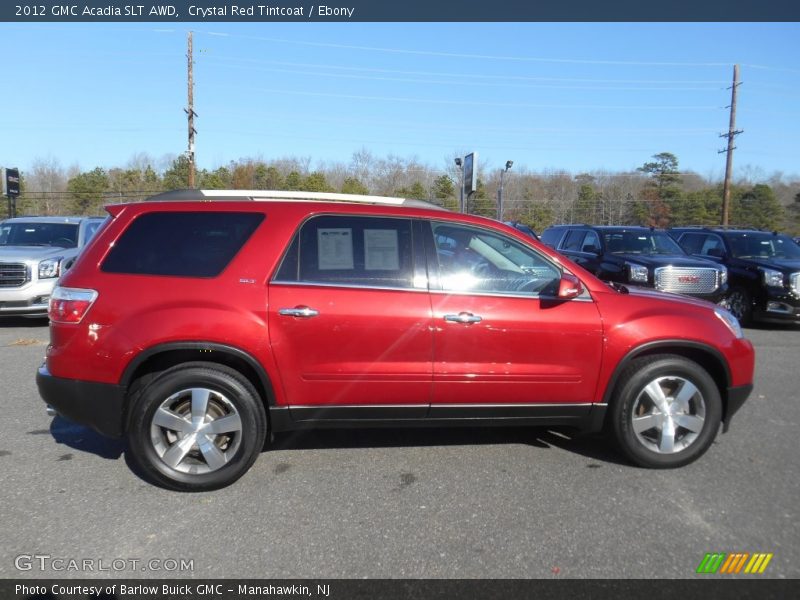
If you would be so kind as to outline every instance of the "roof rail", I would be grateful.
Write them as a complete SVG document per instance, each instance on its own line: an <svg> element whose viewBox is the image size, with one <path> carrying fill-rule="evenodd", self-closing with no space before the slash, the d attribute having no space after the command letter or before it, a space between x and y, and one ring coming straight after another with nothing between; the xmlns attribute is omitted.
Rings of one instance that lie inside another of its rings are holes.
<svg viewBox="0 0 800 600"><path fill-rule="evenodd" d="M340 202L400 206L447 210L440 206L422 200L393 197L321 192L270 190L207 190L184 189L165 192L151 197L146 201L231 201L240 200L263 201L299 201Z"/></svg>
<svg viewBox="0 0 800 600"><path fill-rule="evenodd" d="M688 225L669 227L676 229L694 229L717 230L745 230L764 232L775 232L771 229L767 228L761 228L745 224L739 225Z"/></svg>

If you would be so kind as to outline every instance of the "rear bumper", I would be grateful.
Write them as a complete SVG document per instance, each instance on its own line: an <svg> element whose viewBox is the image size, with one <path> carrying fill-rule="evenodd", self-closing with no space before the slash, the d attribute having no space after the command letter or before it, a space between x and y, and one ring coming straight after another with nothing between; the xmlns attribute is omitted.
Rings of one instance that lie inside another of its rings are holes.
<svg viewBox="0 0 800 600"><path fill-rule="evenodd" d="M104 435L111 437L121 437L123 433L123 413L125 388L116 385L54 377L43 364L37 372L36 381L40 396L45 403L53 407L57 413L73 422L87 426Z"/></svg>

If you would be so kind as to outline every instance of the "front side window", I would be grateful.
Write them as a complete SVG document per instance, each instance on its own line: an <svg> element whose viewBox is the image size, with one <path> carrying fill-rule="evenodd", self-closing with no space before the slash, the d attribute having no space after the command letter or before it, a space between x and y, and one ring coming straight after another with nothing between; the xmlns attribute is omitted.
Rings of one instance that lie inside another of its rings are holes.
<svg viewBox="0 0 800 600"><path fill-rule="evenodd" d="M560 278L560 270L530 248L500 234L472 227L442 223L433 223L433 233L438 264L440 285L446 291L526 295L549 294L554 292Z"/></svg>
<svg viewBox="0 0 800 600"><path fill-rule="evenodd" d="M582 251L582 245L585 234L585 230L571 230L567 235L562 246L562 250L578 252Z"/></svg>
<svg viewBox="0 0 800 600"><path fill-rule="evenodd" d="M142 215L135 219L115 243L102 265L102 272L117 273L207 278L219 275L225 268L263 220L265 215L258 213L211 212L155 212Z"/></svg>
<svg viewBox="0 0 800 600"><path fill-rule="evenodd" d="M701 233L685 233L680 238L680 244L687 253L696 255L701 253L708 235Z"/></svg>
<svg viewBox="0 0 800 600"><path fill-rule="evenodd" d="M595 232L590 230L586 234L586 236L583 241L581 250L582 252L595 253L599 252L601 248L599 238Z"/></svg>
<svg viewBox="0 0 800 600"><path fill-rule="evenodd" d="M105 222L104 220L88 221L85 226L84 238L85 238L83 243L86 244L92 239L100 227Z"/></svg>
<svg viewBox="0 0 800 600"><path fill-rule="evenodd" d="M275 282L391 288L413 288L412 228L410 220L399 218L367 217L336 215L326 215L312 218L304 224L293 240L275 277Z"/></svg>

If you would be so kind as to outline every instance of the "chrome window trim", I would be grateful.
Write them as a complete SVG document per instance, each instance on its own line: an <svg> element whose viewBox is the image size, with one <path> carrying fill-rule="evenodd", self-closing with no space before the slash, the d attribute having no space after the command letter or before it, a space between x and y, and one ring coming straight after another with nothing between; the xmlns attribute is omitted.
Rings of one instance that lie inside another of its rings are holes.
<svg viewBox="0 0 800 600"><path fill-rule="evenodd" d="M354 284L348 284L328 283L305 281L294 282L282 281L277 281L273 280L268 284L271 286L315 287L352 289L390 291L425 293L429 292L429 288L377 286Z"/></svg>
<svg viewBox="0 0 800 600"><path fill-rule="evenodd" d="M411 291L427 291L427 286L423 288L414 287L413 277L414 267L414 218L403 215L396 215L368 214L341 212L321 212L307 215L298 225L288 240L272 275L268 280L269 284L298 285L307 285L329 287L362 288ZM287 281L277 278L282 268L291 247L297 238L299 247L299 237L304 227L313 220L325 217L357 218L392 219L409 222L411 235L412 269L412 278L410 287L373 286L353 283L349 284L332 284L307 280L300 281L298 272L298 281Z"/></svg>
<svg viewBox="0 0 800 600"><path fill-rule="evenodd" d="M556 296L543 295L531 293L522 293L516 294L512 293L468 291L435 290L431 289L429 293L440 295L465 296L496 297L512 298L536 300L549 300L565 302L595 302L584 285L584 293L586 294L570 299L563 299Z"/></svg>

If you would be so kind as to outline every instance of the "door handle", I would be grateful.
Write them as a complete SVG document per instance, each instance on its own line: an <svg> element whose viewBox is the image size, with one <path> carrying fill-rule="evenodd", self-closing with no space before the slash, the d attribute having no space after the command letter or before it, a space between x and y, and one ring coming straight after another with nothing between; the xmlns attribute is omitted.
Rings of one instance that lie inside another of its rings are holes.
<svg viewBox="0 0 800 600"><path fill-rule="evenodd" d="M319 315L319 311L315 309L309 307L305 307L285 308L279 309L278 314L282 316L288 316L302 318L309 318L314 317Z"/></svg>
<svg viewBox="0 0 800 600"><path fill-rule="evenodd" d="M457 314L448 314L444 315L444 321L466 324L476 323L482 321L482 317L466 312L462 312Z"/></svg>

